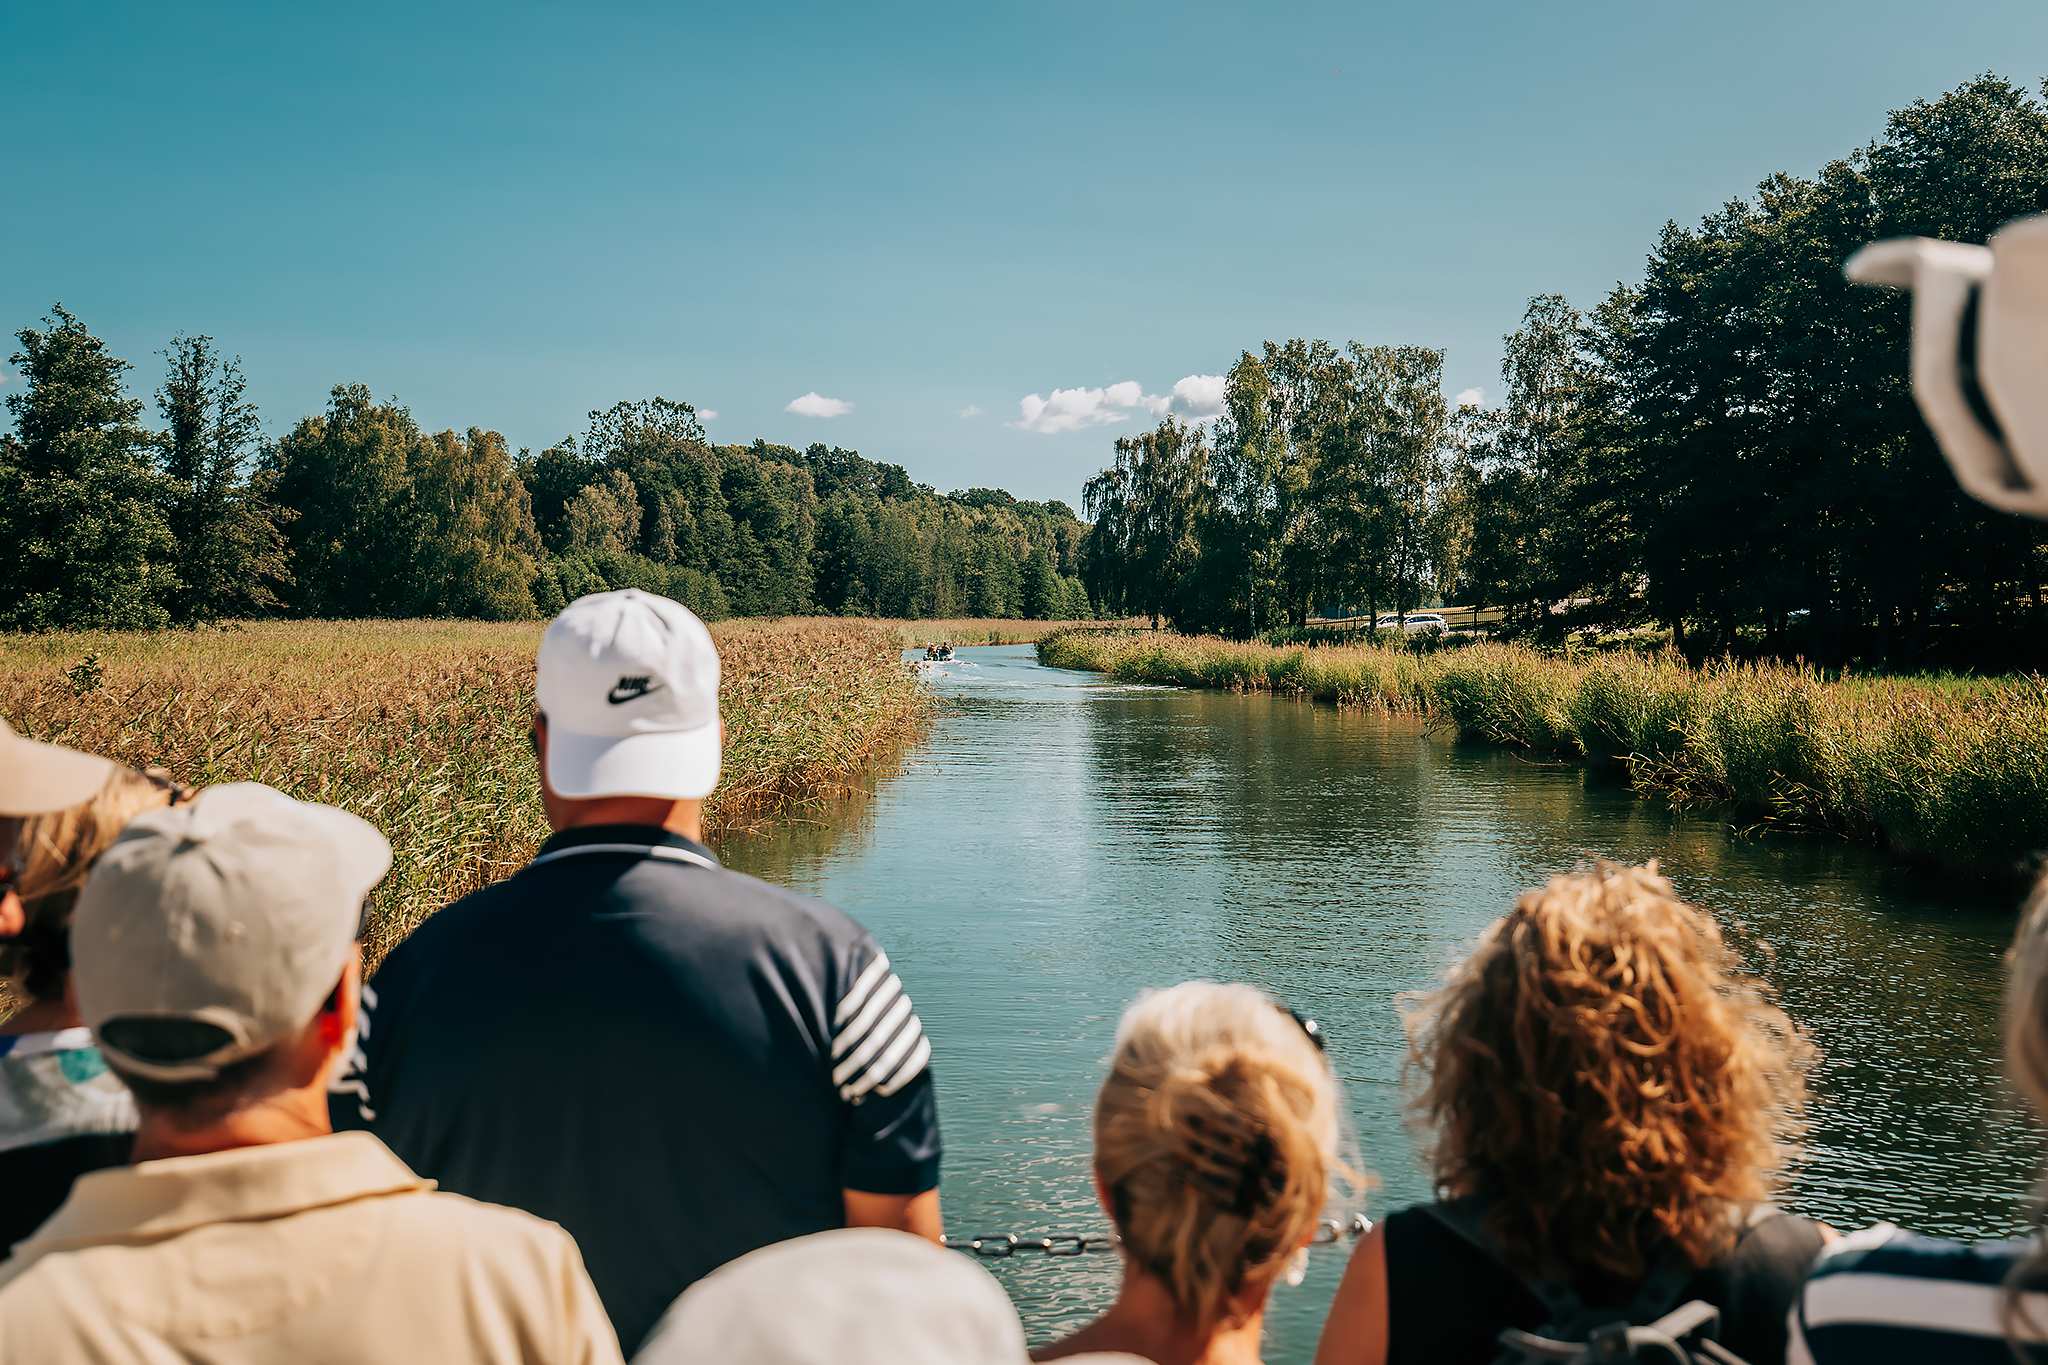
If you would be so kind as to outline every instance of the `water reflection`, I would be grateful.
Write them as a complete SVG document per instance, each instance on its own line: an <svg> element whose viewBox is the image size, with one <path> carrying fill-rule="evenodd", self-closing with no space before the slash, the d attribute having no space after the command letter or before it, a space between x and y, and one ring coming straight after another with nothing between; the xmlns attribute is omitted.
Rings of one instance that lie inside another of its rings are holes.
<svg viewBox="0 0 2048 1365"><path fill-rule="evenodd" d="M796 830L727 844L731 864L835 901L869 924L898 963L933 1039L948 1147L944 1197L955 1234L1101 1229L1087 1175L1088 1107L1122 1005L1140 989L1194 977L1253 981L1323 1021L1368 1161L1385 1179L1382 1207L1427 1197L1399 1107L1398 994L1432 986L1455 954L1525 886L1587 857L1661 858L1682 891L1768 945L1784 1003L1826 1050L1808 1155L1787 1203L1847 1227L1887 1217L1933 1233L1992 1236L2011 1231L2038 1152L2034 1128L2005 1093L1996 1062L1997 971L2012 920L2009 904L1889 865L1869 850L1811 841L1731 840L1717 821L1675 817L1573 767L1530 764L1500 750L1454 744L1413 721L1265 697L1122 686L1036 666L1029 647L965 649L934 680L954 701L926 744L870 799ZM1086 1319L1114 1288L1112 1256L999 1264L1035 1342ZM1320 1252L1302 1289L1279 1289L1270 1322L1269 1361L1307 1361L1342 1253Z"/></svg>

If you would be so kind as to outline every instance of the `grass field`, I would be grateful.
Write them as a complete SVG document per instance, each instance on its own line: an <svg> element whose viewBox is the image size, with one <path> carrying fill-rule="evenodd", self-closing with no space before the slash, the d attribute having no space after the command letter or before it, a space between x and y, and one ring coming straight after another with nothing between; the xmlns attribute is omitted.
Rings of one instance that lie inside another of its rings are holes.
<svg viewBox="0 0 2048 1365"><path fill-rule="evenodd" d="M395 866L377 893L369 955L375 960L441 904L515 871L547 835L526 736L540 623L374 622L269 622L209 631L144 634L0 635L0 714L19 731L144 766L159 765L193 785L256 779L299 797L340 805L374 822L394 844ZM931 697L899 659L910 624L805 618L772 622L732 621L710 627L722 658L721 708L728 729L724 776L707 809L707 835L714 840L858 786L871 765L915 737L929 712ZM954 623L956 637L1027 623Z"/></svg>
<svg viewBox="0 0 2048 1365"><path fill-rule="evenodd" d="M1715 806L1752 828L1800 829L1873 842L1974 873L2009 877L2021 859L2048 846L2048 684L2040 678L1842 678L1784 665L1722 664L1695 671L1674 656L1618 653L1566 658L1493 643L1429 654L1365 646L1286 648L1140 632L1071 632L1040 641L1039 656L1048 665L1106 672L1128 681L1277 692L1426 714L1468 737L1572 758L1619 771L1638 793L1692 806Z"/></svg>

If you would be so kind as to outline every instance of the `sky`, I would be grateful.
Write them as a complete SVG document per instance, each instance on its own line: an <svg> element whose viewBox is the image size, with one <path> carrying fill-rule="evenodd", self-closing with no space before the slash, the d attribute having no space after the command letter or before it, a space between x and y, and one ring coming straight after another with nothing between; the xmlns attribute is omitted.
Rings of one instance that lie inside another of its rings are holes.
<svg viewBox="0 0 2048 1365"><path fill-rule="evenodd" d="M941 490L983 485L1079 505L1082 482L1160 413L1208 413L1239 353L1295 336L1444 348L1447 396L1498 399L1500 344L1532 295L1558 291L1583 306L1639 273L1664 222L1693 222L1774 172L1810 173L1880 134L1886 113L1990 70L2034 89L2048 72L2048 3L2006 0L1671 3L1086 3L652 4L55 4L0 0L0 323L11 334L61 302L128 361L138 397L154 392L172 335L203 332L240 357L272 437L352 381L404 403L428 429L488 427L537 450L584 429L590 409L657 395L695 403L718 442L829 443L898 464Z"/></svg>

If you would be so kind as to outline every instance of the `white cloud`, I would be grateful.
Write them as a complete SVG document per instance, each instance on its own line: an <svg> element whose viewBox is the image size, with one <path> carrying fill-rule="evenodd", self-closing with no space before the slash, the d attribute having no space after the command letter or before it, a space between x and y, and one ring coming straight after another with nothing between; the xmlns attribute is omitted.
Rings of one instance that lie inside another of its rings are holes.
<svg viewBox="0 0 2048 1365"><path fill-rule="evenodd" d="M1178 414L1195 421L1213 420L1223 414L1226 377L1221 375L1189 375L1175 382L1171 395L1172 410Z"/></svg>
<svg viewBox="0 0 2048 1365"><path fill-rule="evenodd" d="M1007 425L1020 429L1045 434L1055 434L1126 421L1129 415L1117 409L1135 404L1141 396L1140 386L1127 381L1108 388L1053 390L1049 399L1033 393L1019 401L1019 420Z"/></svg>
<svg viewBox="0 0 2048 1365"><path fill-rule="evenodd" d="M853 411L853 403L822 396L814 390L786 404L784 411L804 416L833 418Z"/></svg>
<svg viewBox="0 0 2048 1365"><path fill-rule="evenodd" d="M984 410L976 405L970 405L958 411L957 416L963 419L976 417L984 414Z"/></svg>
<svg viewBox="0 0 2048 1365"><path fill-rule="evenodd" d="M699 409L696 414L699 419L705 421L717 420L718 414L717 410L705 409Z"/></svg>
<svg viewBox="0 0 2048 1365"><path fill-rule="evenodd" d="M1483 405L1485 397L1483 388L1473 387L1461 391L1455 396L1452 406L1456 408Z"/></svg>
<svg viewBox="0 0 2048 1365"><path fill-rule="evenodd" d="M1103 388L1053 389L1049 398L1033 393L1019 401L1019 419L1008 426L1049 435L1127 421L1130 409L1141 408L1157 419L1173 414L1194 422L1206 422L1221 415L1225 380L1223 376L1189 375L1176 382L1168 395L1147 394L1136 381L1122 381Z"/></svg>

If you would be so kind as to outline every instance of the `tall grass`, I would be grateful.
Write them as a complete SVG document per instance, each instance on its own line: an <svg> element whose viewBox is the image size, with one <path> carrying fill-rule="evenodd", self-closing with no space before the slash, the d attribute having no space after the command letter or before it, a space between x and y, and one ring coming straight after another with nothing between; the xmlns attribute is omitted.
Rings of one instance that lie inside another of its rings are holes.
<svg viewBox="0 0 2048 1365"><path fill-rule="evenodd" d="M297 797L340 805L377 824L394 844L395 866L377 892L368 955L378 959L439 905L516 871L548 834L527 739L539 625L462 622L265 623L212 632L0 636L0 713L18 730L141 766L160 765L190 784L260 780ZM723 780L706 808L707 836L714 839L772 818L793 806L845 793L871 761L914 735L929 710L929 696L902 663L895 633L868 624L805 620L778 623L728 622L711 626L722 660L721 710L728 730Z"/></svg>
<svg viewBox="0 0 2048 1365"><path fill-rule="evenodd" d="M2048 684L2039 678L1834 679L1802 666L1723 663L1695 671L1674 655L1621 652L1573 659L1495 643L1431 655L1365 645L1294 649L1147 633L1071 632L1041 640L1038 654L1047 665L1101 671L1127 681L1273 691L1426 714L1470 738L1569 757L1621 772L1636 792L1690 806L1714 806L1748 825L1827 832L1977 872L1999 874L2048 842Z"/></svg>

